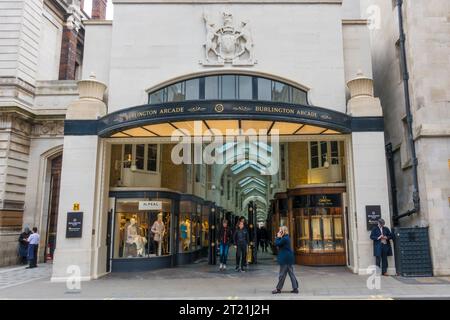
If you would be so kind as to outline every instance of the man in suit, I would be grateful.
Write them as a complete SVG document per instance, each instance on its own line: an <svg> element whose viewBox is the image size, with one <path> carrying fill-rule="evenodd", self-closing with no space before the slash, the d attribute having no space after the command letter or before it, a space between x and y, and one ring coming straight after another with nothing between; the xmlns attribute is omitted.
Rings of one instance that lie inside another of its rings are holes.
<svg viewBox="0 0 450 320"><path fill-rule="evenodd" d="M373 240L373 245L374 255L376 258L376 265L381 269L382 275L387 276L388 260L388 256L392 256L392 249L390 241L393 237L391 232L389 228L385 227L385 222L382 218L378 220L378 225L372 229L370 239Z"/></svg>

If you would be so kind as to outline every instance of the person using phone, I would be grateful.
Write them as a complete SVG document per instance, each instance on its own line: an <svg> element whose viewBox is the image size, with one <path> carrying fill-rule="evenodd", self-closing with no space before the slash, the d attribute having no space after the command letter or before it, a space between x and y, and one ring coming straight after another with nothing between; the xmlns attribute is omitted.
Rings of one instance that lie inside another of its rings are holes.
<svg viewBox="0 0 450 320"><path fill-rule="evenodd" d="M293 269L294 260L294 254L291 247L288 228L285 226L281 226L277 234L277 237L274 245L278 247L278 251L277 260L280 266L279 276L279 280L275 290L272 291L273 294L277 294L281 293L287 275L288 273L291 280L292 288L291 293L299 293L298 289L299 285Z"/></svg>

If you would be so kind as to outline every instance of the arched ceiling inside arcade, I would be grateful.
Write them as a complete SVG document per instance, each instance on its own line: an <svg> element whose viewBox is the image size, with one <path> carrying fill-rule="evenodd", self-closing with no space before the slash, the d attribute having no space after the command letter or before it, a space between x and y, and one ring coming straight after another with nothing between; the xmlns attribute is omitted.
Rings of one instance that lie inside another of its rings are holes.
<svg viewBox="0 0 450 320"><path fill-rule="evenodd" d="M258 155L258 160L249 159L248 148L242 150L243 154L238 154L233 157L235 161L227 161L222 172L223 177L222 181L230 180L235 189L239 194L238 198L242 205L242 211L238 214L246 216L247 207L250 202L256 205L257 221L266 221L268 210L268 203L270 188L270 176L261 174L267 171L267 167L271 165L272 153L272 146L260 141L257 142L248 142L256 144L259 149L263 149L266 151ZM234 143L228 143L218 148L218 152L226 153L228 149L234 146Z"/></svg>

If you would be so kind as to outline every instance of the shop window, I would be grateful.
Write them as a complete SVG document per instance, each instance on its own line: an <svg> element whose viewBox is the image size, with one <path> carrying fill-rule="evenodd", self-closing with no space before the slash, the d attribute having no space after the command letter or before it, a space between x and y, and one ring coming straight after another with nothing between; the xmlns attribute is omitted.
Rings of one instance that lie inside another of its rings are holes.
<svg viewBox="0 0 450 320"><path fill-rule="evenodd" d="M193 201L188 200L184 200L180 202L180 210L179 233L179 252L182 253L191 252L200 249L205 238L205 234L203 232L204 228L209 226L205 225L205 218L207 223L207 214L203 215L202 209L201 205Z"/></svg>
<svg viewBox="0 0 450 320"><path fill-rule="evenodd" d="M311 161L310 162L310 166L312 169L320 167L319 166L319 152L318 143L316 142L311 142L310 145L310 157Z"/></svg>
<svg viewBox="0 0 450 320"><path fill-rule="evenodd" d="M209 246L209 213L210 207L208 206L203 206L202 209L202 223L201 227L202 233L201 239L202 247L204 248L208 248Z"/></svg>
<svg viewBox="0 0 450 320"><path fill-rule="evenodd" d="M157 170L157 145L155 144L148 144L147 147L147 170L156 172Z"/></svg>
<svg viewBox="0 0 450 320"><path fill-rule="evenodd" d="M338 165L339 163L339 151L338 142L336 141L331 141L330 144L331 153L330 151L331 164L334 165Z"/></svg>
<svg viewBox="0 0 450 320"><path fill-rule="evenodd" d="M336 141L322 141L318 142L309 142L310 154L310 169L314 169L319 168L326 167L327 163L333 165L339 165L340 161L339 143Z"/></svg>
<svg viewBox="0 0 450 320"><path fill-rule="evenodd" d="M125 146L124 144L124 149L123 166L125 168L130 168L132 164L132 158L133 160L132 151L132 145L130 144L126 144Z"/></svg>
<svg viewBox="0 0 450 320"><path fill-rule="evenodd" d="M136 145L136 152L135 161L136 169L140 170L144 170L145 151L145 145L141 144L137 144L139 145Z"/></svg>
<svg viewBox="0 0 450 320"><path fill-rule="evenodd" d="M167 255L171 254L170 242L171 232L171 200L165 199L158 199L162 204L162 210L152 211L140 210L139 203L141 201L156 200L152 199L119 199L116 205L116 226L114 238L114 258L147 258Z"/></svg>
<svg viewBox="0 0 450 320"><path fill-rule="evenodd" d="M340 253L344 252L344 224L341 203L341 194L329 194L324 195L298 196L294 198L293 205L295 225L295 247L297 252L302 253Z"/></svg>
<svg viewBox="0 0 450 320"><path fill-rule="evenodd" d="M131 168L135 170L139 170L153 172L158 172L158 144L140 144L134 145L130 144L126 144L123 148L123 168Z"/></svg>
<svg viewBox="0 0 450 320"><path fill-rule="evenodd" d="M328 149L327 147L328 143L326 142L320 142L320 153L321 155L320 160L321 158L320 165L322 167L324 167L327 160L328 155L327 154Z"/></svg>

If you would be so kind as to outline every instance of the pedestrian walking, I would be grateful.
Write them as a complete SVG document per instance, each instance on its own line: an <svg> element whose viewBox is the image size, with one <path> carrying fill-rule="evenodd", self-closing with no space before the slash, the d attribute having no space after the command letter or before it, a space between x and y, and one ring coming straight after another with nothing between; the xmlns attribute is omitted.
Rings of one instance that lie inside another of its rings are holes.
<svg viewBox="0 0 450 320"><path fill-rule="evenodd" d="M236 250L236 272L245 272L246 261L247 257L247 248L249 241L249 235L248 231L245 227L243 221L240 221L237 229L234 235L234 243Z"/></svg>
<svg viewBox="0 0 450 320"><path fill-rule="evenodd" d="M27 264L28 248L28 242L26 241L31 233L31 232L28 227L25 227L23 232L20 235L18 240L19 244L19 253L20 263L23 264Z"/></svg>
<svg viewBox="0 0 450 320"><path fill-rule="evenodd" d="M281 293L287 275L288 273L291 280L292 285L292 289L291 293L299 293L298 286L299 288L298 282L295 276L293 267L294 261L294 255L291 247L288 229L286 226L281 226L277 235L277 237L274 244L278 247L278 251L277 260L280 266L279 276L279 280L275 290L272 291L273 294Z"/></svg>
<svg viewBox="0 0 450 320"><path fill-rule="evenodd" d="M388 262L388 256L392 256L392 249L390 241L393 237L393 236L389 228L385 227L385 222L382 218L378 220L378 225L372 229L370 239L373 240L373 251L376 258L376 264L381 270L382 275L387 276Z"/></svg>
<svg viewBox="0 0 450 320"><path fill-rule="evenodd" d="M267 252L267 243L268 237L267 230L263 225L260 229L260 244L262 248L262 252Z"/></svg>
<svg viewBox="0 0 450 320"><path fill-rule="evenodd" d="M233 235L231 230L229 226L228 227L228 222L225 218L225 220L223 220L222 228L220 229L219 236L220 259L220 266L219 270L221 271L226 269L227 259L228 257L229 247L231 243Z"/></svg>
<svg viewBox="0 0 450 320"><path fill-rule="evenodd" d="M28 255L29 265L26 269L38 267L37 266L37 260L38 248L40 240L40 236L37 231L37 227L33 227L32 232L29 236L26 241L28 242Z"/></svg>

